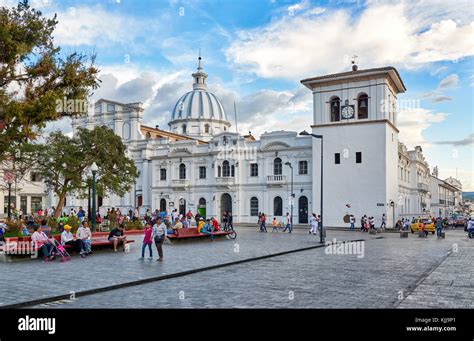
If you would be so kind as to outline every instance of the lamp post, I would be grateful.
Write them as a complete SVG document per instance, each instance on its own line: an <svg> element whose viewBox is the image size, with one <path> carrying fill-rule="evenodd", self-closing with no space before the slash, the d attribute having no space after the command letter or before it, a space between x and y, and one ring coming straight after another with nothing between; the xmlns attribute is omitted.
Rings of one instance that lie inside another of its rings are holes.
<svg viewBox="0 0 474 341"><path fill-rule="evenodd" d="M98 171L98 167L95 162L94 162L91 167L92 177L92 223L92 230L95 231L96 225L96 176Z"/></svg>
<svg viewBox="0 0 474 341"><path fill-rule="evenodd" d="M290 162L286 162L285 165L289 166L289 167L291 171L291 184L290 203L290 233L293 229L293 212L294 202L293 181L293 168L291 163Z"/></svg>
<svg viewBox="0 0 474 341"><path fill-rule="evenodd" d="M320 196L320 210L321 222L320 239L320 243L323 244L325 243L325 232L323 222L323 135L314 134L306 132L308 131L304 131L299 133L299 135L304 136L311 136L313 137L321 140L321 153L320 151L321 157L320 155L321 168L320 173L321 171Z"/></svg>
<svg viewBox="0 0 474 341"><path fill-rule="evenodd" d="M11 220L11 190L13 179L13 177L11 173L9 172L5 172L4 175L4 180L8 185L8 201L7 214L8 220Z"/></svg>

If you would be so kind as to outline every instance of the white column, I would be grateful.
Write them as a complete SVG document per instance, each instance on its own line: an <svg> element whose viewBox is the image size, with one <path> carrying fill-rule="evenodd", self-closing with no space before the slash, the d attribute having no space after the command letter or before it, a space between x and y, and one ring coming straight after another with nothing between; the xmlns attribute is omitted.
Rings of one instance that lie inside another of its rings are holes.
<svg viewBox="0 0 474 341"><path fill-rule="evenodd" d="M146 210L146 208L151 208L150 195L150 181L149 183L150 177L149 170L150 160L145 159L143 160L142 171L142 194L143 206Z"/></svg>

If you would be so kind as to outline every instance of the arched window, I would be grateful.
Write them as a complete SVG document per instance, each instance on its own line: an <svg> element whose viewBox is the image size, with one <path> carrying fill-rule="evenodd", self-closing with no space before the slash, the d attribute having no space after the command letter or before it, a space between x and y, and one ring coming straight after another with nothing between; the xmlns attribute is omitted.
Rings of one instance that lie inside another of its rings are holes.
<svg viewBox="0 0 474 341"><path fill-rule="evenodd" d="M210 132L210 128L209 124L205 124L205 133L209 133Z"/></svg>
<svg viewBox="0 0 474 341"><path fill-rule="evenodd" d="M187 128L186 124L183 124L182 127L182 133L185 134L186 134Z"/></svg>
<svg viewBox="0 0 474 341"><path fill-rule="evenodd" d="M166 211L166 199L161 199L160 202L160 211Z"/></svg>
<svg viewBox="0 0 474 341"><path fill-rule="evenodd" d="M233 164L231 167L231 177L235 177L235 167Z"/></svg>
<svg viewBox="0 0 474 341"><path fill-rule="evenodd" d="M221 166L218 166L217 170L218 168L218 177L221 177Z"/></svg>
<svg viewBox="0 0 474 341"><path fill-rule="evenodd" d="M258 198L254 197L253 196L250 200L250 216L258 216L259 209L259 205Z"/></svg>
<svg viewBox="0 0 474 341"><path fill-rule="evenodd" d="M274 161L274 175L282 175L282 160L279 158L275 158Z"/></svg>
<svg viewBox="0 0 474 341"><path fill-rule="evenodd" d="M333 97L330 101L330 102L331 122L340 121L340 98L338 97Z"/></svg>
<svg viewBox="0 0 474 341"><path fill-rule="evenodd" d="M179 167L179 179L186 179L186 168L185 164L181 163Z"/></svg>
<svg viewBox="0 0 474 341"><path fill-rule="evenodd" d="M278 196L274 198L274 216L282 216L282 212L283 202L281 197Z"/></svg>
<svg viewBox="0 0 474 341"><path fill-rule="evenodd" d="M362 94L358 96L357 101L358 115L358 119L367 119L368 117L368 98L367 94Z"/></svg>
<svg viewBox="0 0 474 341"><path fill-rule="evenodd" d="M230 175L230 165L228 161L227 160L223 162L222 167L222 176L225 177L229 177Z"/></svg>

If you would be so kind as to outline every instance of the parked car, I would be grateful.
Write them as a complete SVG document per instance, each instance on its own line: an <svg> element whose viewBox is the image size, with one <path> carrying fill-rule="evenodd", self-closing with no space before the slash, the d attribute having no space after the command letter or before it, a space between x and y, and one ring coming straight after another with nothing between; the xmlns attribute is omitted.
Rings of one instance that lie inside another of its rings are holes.
<svg viewBox="0 0 474 341"><path fill-rule="evenodd" d="M431 219L427 218L415 218L412 222L410 226L411 232L412 233L418 232L419 230L424 229L424 230L432 233L433 235L435 232L435 225Z"/></svg>

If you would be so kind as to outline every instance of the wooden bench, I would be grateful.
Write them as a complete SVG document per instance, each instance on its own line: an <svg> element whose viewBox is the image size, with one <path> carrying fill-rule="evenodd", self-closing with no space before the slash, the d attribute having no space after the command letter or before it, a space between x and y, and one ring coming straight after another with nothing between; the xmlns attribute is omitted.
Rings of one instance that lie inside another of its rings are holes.
<svg viewBox="0 0 474 341"><path fill-rule="evenodd" d="M107 239L108 235L107 233L107 237L96 237L91 239L91 246L92 250L94 248L106 246L113 246L113 243L111 242ZM61 237L60 235L56 235L55 234L54 239L60 243L61 243ZM70 250L74 247L71 245L64 245L64 249ZM127 244L135 242L134 240L127 240Z"/></svg>
<svg viewBox="0 0 474 341"><path fill-rule="evenodd" d="M199 233L197 228L181 228L174 230L176 234L168 234L168 238L171 240L178 240L196 238L201 238L205 237L210 238L210 234ZM218 231L210 233L215 237L218 237L230 235L234 233L233 231Z"/></svg>

